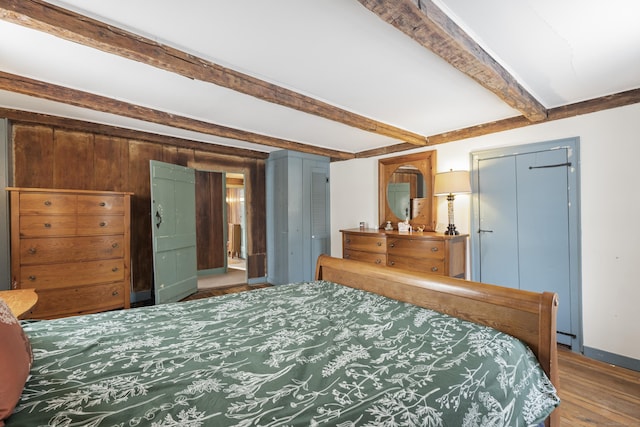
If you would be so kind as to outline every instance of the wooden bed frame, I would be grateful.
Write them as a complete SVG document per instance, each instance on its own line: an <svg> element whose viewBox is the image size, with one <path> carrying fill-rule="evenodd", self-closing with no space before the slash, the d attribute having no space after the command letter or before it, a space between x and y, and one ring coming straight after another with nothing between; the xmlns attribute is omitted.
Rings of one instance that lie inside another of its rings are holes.
<svg viewBox="0 0 640 427"><path fill-rule="evenodd" d="M556 388L559 389L556 335L556 320L558 301L557 294L549 292L537 293L447 277L392 268L356 261L321 255L318 259L316 270L316 279L329 281L382 295L387 297L444 313L466 320L489 326L515 337L526 343L535 354L544 370ZM560 425L559 412L556 408L544 423L548 427L556 427Z"/></svg>

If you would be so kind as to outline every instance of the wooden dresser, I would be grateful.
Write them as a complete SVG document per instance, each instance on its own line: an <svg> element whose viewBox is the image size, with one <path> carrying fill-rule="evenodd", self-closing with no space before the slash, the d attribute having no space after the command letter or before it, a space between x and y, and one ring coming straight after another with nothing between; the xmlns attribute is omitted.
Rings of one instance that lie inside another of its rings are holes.
<svg viewBox="0 0 640 427"><path fill-rule="evenodd" d="M364 261L386 266L417 271L421 271L461 278L465 278L466 268L466 245L468 235L451 236L432 232L403 232L372 229L349 229L341 230L343 237L343 258Z"/></svg>
<svg viewBox="0 0 640 427"><path fill-rule="evenodd" d="M13 289L34 288L38 295L38 302L30 317L38 319L54 318L130 307L130 203L131 193L95 191L38 189L28 188L9 188L11 208L11 280Z"/></svg>

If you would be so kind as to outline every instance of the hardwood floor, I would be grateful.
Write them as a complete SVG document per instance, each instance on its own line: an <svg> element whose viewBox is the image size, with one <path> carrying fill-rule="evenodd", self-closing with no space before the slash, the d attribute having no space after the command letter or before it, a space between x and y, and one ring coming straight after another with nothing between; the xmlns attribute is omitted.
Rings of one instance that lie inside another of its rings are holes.
<svg viewBox="0 0 640 427"><path fill-rule="evenodd" d="M561 347L559 351L559 369L560 383L559 392L561 400L560 410L561 427L611 427L616 426L623 427L640 427L640 372L633 371L590 359ZM260 285L250 286L245 284L225 288L200 291L186 299L195 299L245 291L270 285Z"/></svg>
<svg viewBox="0 0 640 427"><path fill-rule="evenodd" d="M561 398L560 413L562 427L601 426L640 426L640 372L614 366L588 358L565 349L561 348L559 352L560 398Z"/></svg>
<svg viewBox="0 0 640 427"><path fill-rule="evenodd" d="M233 285L225 287L220 287L208 289L199 289L196 293L189 296L183 299L182 301L186 301L216 296L225 295L225 294L241 292L259 288L271 286L271 285L266 284L250 285L244 284L238 285Z"/></svg>

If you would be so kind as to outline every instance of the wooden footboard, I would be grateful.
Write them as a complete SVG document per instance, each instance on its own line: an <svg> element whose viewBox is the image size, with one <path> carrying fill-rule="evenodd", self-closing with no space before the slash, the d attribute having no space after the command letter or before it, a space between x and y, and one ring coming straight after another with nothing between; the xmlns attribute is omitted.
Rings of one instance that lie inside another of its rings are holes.
<svg viewBox="0 0 640 427"><path fill-rule="evenodd" d="M466 320L486 325L515 337L526 343L535 354L544 370L554 385L559 388L556 335L557 295L550 292L538 293L502 287L443 276L378 266L372 264L322 255L318 259L316 270L316 278L379 294L387 297L444 313ZM544 424L554 427L559 426L559 413L556 409Z"/></svg>

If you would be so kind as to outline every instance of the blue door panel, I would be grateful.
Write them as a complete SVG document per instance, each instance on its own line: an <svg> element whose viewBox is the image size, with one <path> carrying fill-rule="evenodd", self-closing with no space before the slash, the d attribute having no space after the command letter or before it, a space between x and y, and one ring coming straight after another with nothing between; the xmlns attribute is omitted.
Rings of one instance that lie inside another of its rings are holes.
<svg viewBox="0 0 640 427"><path fill-rule="evenodd" d="M306 195L309 199L305 206L308 206L308 216L310 220L306 222L305 238L304 249L304 280L312 280L315 276L315 271L318 257L322 254L326 254L330 252L329 243L330 242L329 195L328 170L326 165L318 165L314 162L307 161L307 170L304 175L304 179L310 179L308 194Z"/></svg>
<svg viewBox="0 0 640 427"><path fill-rule="evenodd" d="M559 331L568 333L572 331L570 309L571 303L570 281L568 189L567 176L567 152L564 148L556 150L517 155L518 206L520 271L520 288L537 292L552 291L558 294L560 303L557 322ZM566 340L566 336L559 336L559 342Z"/></svg>
<svg viewBox="0 0 640 427"><path fill-rule="evenodd" d="M575 305L580 301L572 301L572 277L571 230L569 179L569 150L563 146L551 149L537 150L509 155L489 153L486 157L476 159L477 175L477 221L478 229L477 242L479 260L475 274L478 281L538 292L549 291L558 293L560 303L557 320L558 342L569 345L576 344L572 339L578 332L572 320L577 316Z"/></svg>
<svg viewBox="0 0 640 427"><path fill-rule="evenodd" d="M486 159L479 162L480 178L478 196L478 202L480 214L478 237L480 244L480 281L519 289L518 257L516 189L516 182L515 159L511 156L498 158Z"/></svg>
<svg viewBox="0 0 640 427"><path fill-rule="evenodd" d="M152 231L154 271L154 295L156 304L177 301L197 291L197 266L195 216L195 170L186 167L155 161L150 161Z"/></svg>

